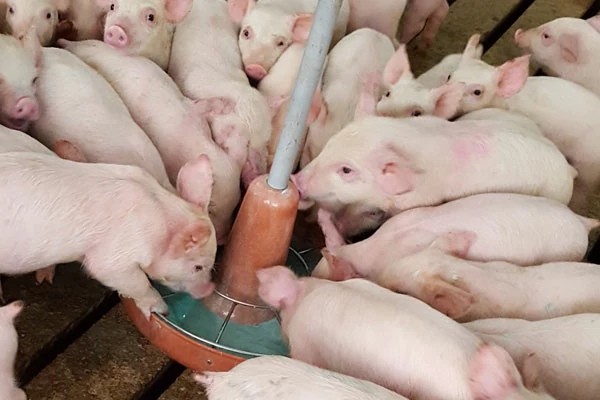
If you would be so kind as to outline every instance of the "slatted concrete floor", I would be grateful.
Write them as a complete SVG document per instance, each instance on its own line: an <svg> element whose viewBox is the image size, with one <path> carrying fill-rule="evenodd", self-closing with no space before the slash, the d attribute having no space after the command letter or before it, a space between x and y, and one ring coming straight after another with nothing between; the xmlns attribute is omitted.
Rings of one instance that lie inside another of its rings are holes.
<svg viewBox="0 0 600 400"><path fill-rule="evenodd" d="M190 372L164 355L139 334L124 312L116 295L82 273L80 266L72 264L58 267L54 286L45 285L35 286L33 275L4 279L5 298L9 301L21 299L28 305L18 320L20 347L17 365L18 376L31 400L115 400L144 399L179 400L204 399L200 389L193 383ZM600 10L600 0L457 0L452 3L450 14L443 25L434 46L423 55L408 46L414 73L419 74L435 64L447 54L461 51L473 32L484 33L483 41L486 52L483 59L492 64L498 64L521 54L512 41L514 31L519 27L533 27L560 16L593 16ZM593 215L600 216L600 200ZM600 252L593 252L594 261L600 260Z"/></svg>

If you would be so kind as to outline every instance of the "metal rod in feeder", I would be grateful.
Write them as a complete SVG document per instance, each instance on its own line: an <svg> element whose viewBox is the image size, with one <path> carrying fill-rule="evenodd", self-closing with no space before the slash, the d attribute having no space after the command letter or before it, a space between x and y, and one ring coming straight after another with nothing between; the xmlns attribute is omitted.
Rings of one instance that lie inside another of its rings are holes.
<svg viewBox="0 0 600 400"><path fill-rule="evenodd" d="M289 107L273 161L271 171L267 181L270 187L277 190L283 190L287 188L290 175L293 171L295 159L299 153L305 129L305 123L317 87L332 38L335 25L343 0L319 0L314 16L312 25L300 66L299 71L292 94Z"/></svg>
<svg viewBox="0 0 600 400"><path fill-rule="evenodd" d="M252 182L243 200L232 230L219 267L216 271L215 281L218 292L204 300L206 306L215 313L236 323L254 325L274 318L272 311L260 306L261 301L258 295L258 280L255 272L263 268L285 264L294 227L299 199L298 190L292 185L288 186L294 163L302 142L305 123L332 39L335 23L341 7L342 0L319 0L313 19L313 22L302 59L283 129L269 176L261 176ZM259 306L260 307L245 306L241 303Z"/></svg>

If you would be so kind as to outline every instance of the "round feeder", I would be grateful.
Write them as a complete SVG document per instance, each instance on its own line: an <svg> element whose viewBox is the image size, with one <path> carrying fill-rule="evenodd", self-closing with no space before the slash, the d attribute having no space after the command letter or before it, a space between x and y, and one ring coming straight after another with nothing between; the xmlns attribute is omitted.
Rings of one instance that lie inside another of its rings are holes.
<svg viewBox="0 0 600 400"><path fill-rule="evenodd" d="M152 314L148 321L132 300L123 298L122 302L126 311L136 326L153 344L182 365L197 371L227 371L246 359L264 355L288 355L288 348L281 336L278 314L262 303L258 295L257 270L283 264L290 266L298 276L310 275L310 267L300 253L290 247L296 217L299 198L298 191L289 179L303 139L303 133L310 106L321 74L342 0L319 0L280 138L269 176L262 176L253 181L244 197L226 246L215 269L216 291L206 299L196 300L184 293L174 292L158 284L153 283L169 307L169 315Z"/></svg>

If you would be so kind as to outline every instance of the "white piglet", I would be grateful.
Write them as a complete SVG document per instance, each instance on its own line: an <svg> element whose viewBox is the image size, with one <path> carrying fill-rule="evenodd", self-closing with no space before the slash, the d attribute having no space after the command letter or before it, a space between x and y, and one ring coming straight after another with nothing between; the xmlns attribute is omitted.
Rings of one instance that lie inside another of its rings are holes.
<svg viewBox="0 0 600 400"><path fill-rule="evenodd" d="M63 13L67 11L69 7L69 0L0 0L0 3L6 3L7 8L6 21L10 32L15 37L19 39L23 38L30 29L35 31L39 41L43 46L50 46L56 38L59 25L59 13Z"/></svg>
<svg viewBox="0 0 600 400"><path fill-rule="evenodd" d="M498 400L551 399L542 393L534 394L525 387L511 357L500 347L487 345L459 324L420 301L409 296L394 293L366 280L355 279L344 282L333 282L312 278L297 279L291 270L285 267L273 267L257 271L260 297L269 305L280 311L283 334L289 344L291 357L317 366L378 384L409 398L427 400ZM527 371L533 375L537 371Z"/></svg>
<svg viewBox="0 0 600 400"><path fill-rule="evenodd" d="M245 71L250 77L259 80L266 76L272 66L283 52L293 43L297 42L304 43L308 38L318 0L228 0L227 5L231 19L237 24L241 25L239 36L239 46ZM347 28L350 11L348 0L343 0L334 30L331 45L333 46L344 37Z"/></svg>
<svg viewBox="0 0 600 400"><path fill-rule="evenodd" d="M248 157L243 167L242 178L247 187L254 178L267 172L267 145L271 136L271 111L265 98L251 86L243 70L237 41L236 26L229 18L227 12L227 2L220 0L195 0L191 12L178 27L175 34L168 72L185 95L192 99L228 98L235 103L234 113L212 117L211 129L216 142L224 148L236 148L235 152L248 150Z"/></svg>
<svg viewBox="0 0 600 400"><path fill-rule="evenodd" d="M223 244L230 230L234 210L237 206L240 198L240 181L241 167L247 156L246 152L228 155L213 142L207 119L213 114L223 110L210 110L210 103L202 100L193 102L185 98L170 77L153 62L141 56L127 56L110 46L100 41L87 41L75 42L59 41L60 45L76 55L105 77L121 97L129 109L135 121L143 128L159 151L165 164L171 183L175 184L180 170L186 163L195 159L201 154L207 155L211 162L214 173L214 183L209 212L217 233L218 244ZM215 105L219 103L218 99L214 99ZM233 162L236 157L241 161Z"/></svg>
<svg viewBox="0 0 600 400"><path fill-rule="evenodd" d="M532 53L533 59L539 63L547 73L579 84L600 96L600 73L597 67L600 62L600 16L594 16L586 21L579 18L563 17L526 31L520 29L515 32L515 41L517 45L527 51Z"/></svg>
<svg viewBox="0 0 600 400"><path fill-rule="evenodd" d="M283 356L262 356L245 361L227 372L206 372L202 375L196 375L195 379L206 388L209 400L254 400L259 396L261 400L363 400L367 399L390 400L406 400L405 398L384 388L367 381L361 380L323 369Z"/></svg>
<svg viewBox="0 0 600 400"><path fill-rule="evenodd" d="M322 104L316 120L310 124L306 141L300 164L302 168L318 156L330 138L355 119L374 113L375 105L382 91L381 76L385 65L394 52L393 44L387 36L368 27L355 31L342 39L332 50L328 56L327 64L324 70L322 80Z"/></svg>
<svg viewBox="0 0 600 400"><path fill-rule="evenodd" d="M596 400L600 391L599 369L600 349L600 314L579 314L538 321L532 321L502 318L481 320L463 324L482 339L505 348L518 365L522 367L525 382L546 391L559 400ZM529 376L527 370L538 370L536 376ZM575 286L572 290L578 290Z"/></svg>
<svg viewBox="0 0 600 400"><path fill-rule="evenodd" d="M4 400L28 400L24 391L18 388L16 382L14 374L14 366L18 348L18 334L15 328L14 323L15 318L20 314L23 308L23 303L20 301L16 301L0 308L0 347L2 350L0 353L0 397Z"/></svg>
<svg viewBox="0 0 600 400"><path fill-rule="evenodd" d="M565 204L571 199L575 171L552 142L543 137L534 137L520 126L502 121L469 121L451 122L435 117L425 117L400 119L380 117L363 118L350 124L330 139L321 153L292 178L300 191L303 209L315 204L335 215L340 224L352 226L356 235L365 229L374 228L373 221L381 223L381 215L391 216L412 208L437 205L460 198L488 192L518 193L550 198Z"/></svg>
<svg viewBox="0 0 600 400"><path fill-rule="evenodd" d="M81 261L90 275L105 285L134 300L147 318L151 312L166 313L167 307L160 295L151 285L146 274L175 291L186 291L198 299L210 294L215 286L210 281L217 248L214 228L208 216L208 208L212 184L212 172L208 158L203 155L183 167L178 176L179 197L160 186L153 177L138 167L112 164L82 163L36 153L0 153L0 189L4 194L0 200L2 220L7 221L0 233L0 255L3 260L0 273L10 275L26 274L53 264Z"/></svg>
<svg viewBox="0 0 600 400"><path fill-rule="evenodd" d="M459 67L451 76L450 81L466 83L466 90L459 109L460 114L488 107L496 107L520 113L526 116L538 125L544 135L554 142L578 173L570 206L578 213L585 214L589 207L590 196L600 188L600 154L596 151L600 146L600 116L597 111L600 107L600 98L590 91L581 86L569 81L554 77L529 77L529 56L525 56L509 61L497 68L473 57L479 42L479 35L473 35L466 47Z"/></svg>
<svg viewBox="0 0 600 400"><path fill-rule="evenodd" d="M171 45L176 24L184 20L192 6L193 0L97 0L102 7L110 9L106 16L104 31L104 41L128 55L140 55L150 59L166 70L169 64Z"/></svg>

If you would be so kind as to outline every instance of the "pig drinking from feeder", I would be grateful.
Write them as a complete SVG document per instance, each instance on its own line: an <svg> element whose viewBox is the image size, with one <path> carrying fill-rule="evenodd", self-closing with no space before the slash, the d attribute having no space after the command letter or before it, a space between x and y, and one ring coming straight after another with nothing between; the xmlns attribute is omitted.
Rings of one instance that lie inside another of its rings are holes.
<svg viewBox="0 0 600 400"><path fill-rule="evenodd" d="M600 98L590 91L570 81L553 77L528 77L529 56L525 56L509 61L498 67L494 67L472 57L479 40L479 35L473 35L466 47L460 66L451 76L450 82L462 82L467 85L465 94L461 102L459 113L463 113L491 106L518 112L528 117L538 125L545 136L552 140L578 172L570 205L578 213L585 214L589 206L590 197L600 185L600 156L597 151L600 146L600 116L597 111L600 107Z"/></svg>
<svg viewBox="0 0 600 400"><path fill-rule="evenodd" d="M349 0L350 12L348 23L347 34L362 28L370 28L380 32L387 36L392 41L396 41L396 35L400 19L406 7L407 0L381 0L375 3L367 2L363 0Z"/></svg>
<svg viewBox="0 0 600 400"><path fill-rule="evenodd" d="M447 83L433 89L425 87L415 79L411 71L405 45L403 43L386 65L383 76L383 83L387 88L384 95L377 104L376 109L378 115L398 118L415 117L426 115L432 115L447 119L455 115L464 91L464 83Z"/></svg>
<svg viewBox="0 0 600 400"><path fill-rule="evenodd" d="M59 44L76 55L105 77L127 105L132 117L144 130L157 148L165 164L171 183L175 184L180 169L186 162L191 161L201 154L206 154L211 162L214 173L214 183L209 213L215 227L219 244L223 244L230 230L233 213L240 200L240 180L241 168L247 157L246 148L238 154L228 154L214 143L207 120L214 114L234 109L228 100L219 99L201 100L193 102L183 96L180 90L168 75L152 61L140 56L125 56L116 49L100 41L91 41L69 42L61 40Z"/></svg>
<svg viewBox="0 0 600 400"><path fill-rule="evenodd" d="M308 38L318 0L228 0L227 5L230 17L235 23L241 26L239 37L239 46L245 71L252 78L259 80L263 78L280 56L292 43L299 42L304 43ZM350 11L348 0L343 0L334 28L331 46L333 46L342 39L346 32Z"/></svg>
<svg viewBox="0 0 600 400"><path fill-rule="evenodd" d="M409 398L463 400L504 399L551 399L542 393L534 394L524 387L521 378L510 356L501 348L485 344L461 325L414 298L392 292L366 280L356 279L343 282L333 282L312 278L297 279L289 268L278 266L257 271L260 297L269 305L280 311L283 334L289 344L291 357L314 365L378 384ZM528 370L528 374L535 375L536 371Z"/></svg>
<svg viewBox="0 0 600 400"><path fill-rule="evenodd" d="M39 45L29 51L34 55L29 62L20 64L19 80L12 83L17 88L32 84L30 79L39 77L31 88L39 102L39 116L29 129L29 133L47 147L54 150L58 141L65 140L79 148L87 160L94 162L136 165L145 169L166 188L174 192L174 188L169 181L163 162L156 148L146 134L133 120L126 106L110 84L95 71L74 55L65 50L53 48L40 49ZM37 102L32 96L30 101L34 102L37 115ZM8 65L17 60L9 59Z"/></svg>
<svg viewBox="0 0 600 400"><path fill-rule="evenodd" d="M537 364L538 376L538 386L544 386L550 394L559 400L597 400L600 392L600 381L598 377L598 371L600 355L600 314L579 314L539 321L531 321L499 318L474 321L463 325L472 331L484 340L501 346L507 350L518 365L524 368ZM578 289L574 287L570 291Z"/></svg>
<svg viewBox="0 0 600 400"><path fill-rule="evenodd" d="M158 64L161 68L166 70L169 64L171 46L175 25L183 21L191 9L193 0L97 0L102 7L109 8L106 18L104 29L104 41L128 55L138 55L146 57Z"/></svg>
<svg viewBox="0 0 600 400"><path fill-rule="evenodd" d="M531 53L534 59L550 74L579 84L600 96L600 73L597 68L600 63L600 16L596 16L586 21L579 18L573 18L563 17L526 31L520 29L515 32L515 41L518 46Z"/></svg>
<svg viewBox="0 0 600 400"><path fill-rule="evenodd" d="M422 207L406 211L394 216L386 222L370 237L362 241L347 245L331 219L331 215L324 211L320 211L319 222L325 235L329 262L314 270L313 276L337 280L347 279L357 275L374 281L400 259L425 249L438 238L459 231L469 233L455 238L459 244L467 236L471 239L460 254L463 258L475 261L503 261L521 265L533 265L550 262L569 261L581 261L586 254L590 230L598 226L598 221L577 215L564 205L556 201L540 197L506 193L487 193L462 198L434 207Z"/></svg>
<svg viewBox="0 0 600 400"><path fill-rule="evenodd" d="M397 37L401 44L405 44L409 42L418 35L421 34L419 46L422 50L431 45L442 23L446 17L449 11L449 6L446 0L409 0L402 18Z"/></svg>
<svg viewBox="0 0 600 400"><path fill-rule="evenodd" d="M39 105L36 95L36 85L42 60L42 52L34 37L35 33L31 32L21 42L12 36L0 35L0 53L4 56L0 68L0 124L12 129L26 131L32 121L38 120L39 114Z"/></svg>
<svg viewBox="0 0 600 400"><path fill-rule="evenodd" d="M439 311L458 321L464 322L487 318L520 318L528 320L539 320L574 314L589 312L600 312L600 294L597 289L600 283L600 268L594 264L571 262L555 262L525 268L514 264L496 261L483 263L464 260L447 253L455 250L456 243L449 241L446 248L431 248L407 257L390 262L386 267L373 277L375 282L386 288L413 296L427 303ZM458 247L459 254L463 252L477 239L466 235Z"/></svg>
<svg viewBox="0 0 600 400"><path fill-rule="evenodd" d="M3 260L0 273L11 275L28 273L52 264L81 261L90 275L105 285L134 300L146 317L153 311L165 314L167 307L159 294L151 285L146 274L175 290L186 291L198 299L207 296L214 288L210 276L216 253L216 241L214 229L207 213L213 180L210 162L204 154L186 165L179 172L177 184L181 198L161 187L155 179L138 167L109 164L78 163L42 154L20 152L0 154L1 189L5 194L0 200L3 221L8 221L1 233L0 256Z"/></svg>
<svg viewBox="0 0 600 400"><path fill-rule="evenodd" d="M291 97L297 77L303 54L304 54L305 45L300 43L293 43L279 58L275 63L269 72L259 83L257 88L265 97L269 103L273 113L272 122L272 133L268 145L267 167L270 169L289 108ZM322 102L321 97L320 88L318 86L313 98L313 102L307 118L305 132L309 125L317 118L316 114L320 111ZM300 159L299 153L294 163L294 170ZM303 143L300 148L305 144Z"/></svg>
<svg viewBox="0 0 600 400"><path fill-rule="evenodd" d="M279 356L264 356L245 361L227 372L206 372L202 375L196 375L195 379L206 388L209 400L254 400L259 396L261 400L362 400L367 399L390 400L407 400L401 396L373 383L319 368L287 357Z"/></svg>
<svg viewBox="0 0 600 400"><path fill-rule="evenodd" d="M470 121L450 122L434 117L399 119L379 117L364 118L348 125L328 142L320 155L293 177L302 197L302 208L315 204L334 214L344 235L352 235L379 226L387 217L412 208L438 205L444 202L485 192L505 192L527 194L550 198L566 204L570 201L575 171L551 142L543 137L534 137L529 133L523 133L521 127L501 121Z"/></svg>
<svg viewBox="0 0 600 400"><path fill-rule="evenodd" d="M15 318L20 314L23 308L23 303L20 301L16 301L0 308L0 350L0 380L0 397L4 400L28 400L25 392L17 387L14 372L14 366L18 348L18 334L15 328L14 323Z"/></svg>
<svg viewBox="0 0 600 400"><path fill-rule="evenodd" d="M381 75L386 63L394 53L393 43L383 34L368 28L363 28L352 33L341 40L329 54L326 67L323 74L323 90L322 94L323 102L317 118L310 126L300 164L303 168L320 153L329 139L356 118L362 117L366 112L373 113L376 101L382 93Z"/></svg>
<svg viewBox="0 0 600 400"><path fill-rule="evenodd" d="M227 3L221 0L195 0L191 12L178 27L174 37L171 58L168 72L186 96L192 99L207 99L219 97L225 97L235 101L235 109L233 113L212 117L211 129L216 142L224 147L230 148L234 146L242 151L248 147L248 157L242 169L242 179L246 187L256 177L267 172L267 145L271 136L271 111L265 98L255 89L251 87L247 77L243 71L237 40L236 27L227 14Z"/></svg>

